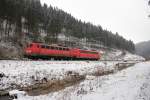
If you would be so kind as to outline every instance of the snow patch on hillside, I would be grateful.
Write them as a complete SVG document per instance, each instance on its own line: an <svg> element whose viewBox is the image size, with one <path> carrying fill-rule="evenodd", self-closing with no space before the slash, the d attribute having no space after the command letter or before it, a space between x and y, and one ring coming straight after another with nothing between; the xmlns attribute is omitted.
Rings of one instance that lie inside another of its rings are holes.
<svg viewBox="0 0 150 100"><path fill-rule="evenodd" d="M123 58L123 60L139 60L144 61L146 59L138 55L129 53L128 51L127 53Z"/></svg>
<svg viewBox="0 0 150 100"><path fill-rule="evenodd" d="M109 50L103 51L101 51L102 55L101 61L102 60L127 60L130 61L128 60L137 61L143 61L146 59L138 55L134 54L131 53L127 51L123 51L115 49L113 50L111 50L107 51Z"/></svg>

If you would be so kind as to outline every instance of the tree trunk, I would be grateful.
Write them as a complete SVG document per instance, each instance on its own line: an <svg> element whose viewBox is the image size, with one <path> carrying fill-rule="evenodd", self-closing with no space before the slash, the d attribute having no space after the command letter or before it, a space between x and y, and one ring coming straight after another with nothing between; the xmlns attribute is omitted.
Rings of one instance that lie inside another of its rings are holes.
<svg viewBox="0 0 150 100"><path fill-rule="evenodd" d="M0 42L2 39L2 33L3 25L3 21L4 20L0 19Z"/></svg>
<svg viewBox="0 0 150 100"><path fill-rule="evenodd" d="M6 26L5 24L4 34L5 38L4 41L7 42L7 38L6 40L7 34L8 22L6 19Z"/></svg>

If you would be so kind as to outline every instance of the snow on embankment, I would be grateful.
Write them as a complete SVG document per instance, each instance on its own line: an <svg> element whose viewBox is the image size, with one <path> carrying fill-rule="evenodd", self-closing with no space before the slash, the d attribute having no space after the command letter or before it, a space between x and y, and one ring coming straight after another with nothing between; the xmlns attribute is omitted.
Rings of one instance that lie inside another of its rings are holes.
<svg viewBox="0 0 150 100"><path fill-rule="evenodd" d="M102 56L101 60L117 60L117 58L121 56L123 52L119 50L113 49L115 50L102 50L99 52L103 55Z"/></svg>
<svg viewBox="0 0 150 100"><path fill-rule="evenodd" d="M106 84L101 84L101 85L96 91L91 93L87 93L86 95L83 95L82 100L99 100L100 97L103 100L150 100L150 94L149 96L150 91L147 90L150 89L150 83L149 85L150 77L149 79L150 71L150 66L149 68L150 62L143 62L145 63L141 63L134 65L134 66L122 71L117 73L117 74L101 77L102 78L106 79L107 77L107 80L104 80L104 83Z"/></svg>
<svg viewBox="0 0 150 100"><path fill-rule="evenodd" d="M131 60L132 61L143 61L146 59L138 55L130 53L127 51L123 51L115 49L112 50L108 50L102 51L101 50L102 56L101 60L121 60L126 61L124 60L129 61Z"/></svg>
<svg viewBox="0 0 150 100"><path fill-rule="evenodd" d="M129 53L130 52L126 52L126 54L123 58L123 60L135 60L144 61L146 59L138 55Z"/></svg>
<svg viewBox="0 0 150 100"><path fill-rule="evenodd" d="M99 99L104 100L150 100L150 94L149 96L150 90L149 92L150 86L149 82L150 80L149 76L150 74L150 66L149 68L150 62L142 62L144 63L139 63L134 65L134 66L129 68L125 70L123 70L115 74L104 76L98 77L92 80L86 80L77 85L69 87L66 88L66 89L52 93L46 94L47 95L32 96L24 95L26 96L21 96L16 100L101 100Z"/></svg>
<svg viewBox="0 0 150 100"><path fill-rule="evenodd" d="M56 91L57 90L62 89L68 84L72 84L81 80L85 79L86 75L97 75L95 76L103 75L111 73L113 73L113 71L115 71L116 64L119 62L109 62L106 64L103 63L105 62L95 61L68 61L70 62L64 61L14 61L4 60L0 61L0 86L0 90L4 90L21 89L28 91L34 90L41 91L36 89L51 88L52 91ZM35 95L37 94L32 94L31 92L31 95Z"/></svg>
<svg viewBox="0 0 150 100"><path fill-rule="evenodd" d="M20 47L17 45L12 44L11 42L6 42L8 43L4 42L0 42L0 59L13 59L20 58L22 56L22 52Z"/></svg>
<svg viewBox="0 0 150 100"><path fill-rule="evenodd" d="M96 62L78 61L69 61L71 62L63 61L14 61L2 60L4 61L0 61L0 73L2 74L0 80L0 89L15 88L19 85L19 87L26 87L34 84L37 82L41 81L42 79L49 80L61 80L68 76L67 72L68 73L72 74L77 73L80 75L83 75L92 73L98 69L104 68L104 64L101 62ZM114 65L116 63L111 63L110 66Z"/></svg>

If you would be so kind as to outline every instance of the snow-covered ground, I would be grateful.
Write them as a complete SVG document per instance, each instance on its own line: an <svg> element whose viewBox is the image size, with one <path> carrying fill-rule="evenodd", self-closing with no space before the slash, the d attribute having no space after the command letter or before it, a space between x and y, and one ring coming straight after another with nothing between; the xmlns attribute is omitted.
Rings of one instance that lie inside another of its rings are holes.
<svg viewBox="0 0 150 100"><path fill-rule="evenodd" d="M75 72L80 74L78 75L83 75L90 74L96 71L98 70L96 69L112 69L117 62L110 62L105 66L106 65L102 62L98 61L61 61L15 61L7 60L4 60L0 61L0 73L5 75L0 79L0 89L6 89L12 87L12 84L19 85L22 87L27 87L25 86L33 85L35 81L33 80L42 80L43 78L47 78L47 80L52 80L57 79L55 80L60 80L66 77L67 77L67 72L70 71Z"/></svg>
<svg viewBox="0 0 150 100"><path fill-rule="evenodd" d="M150 76L150 62L142 62L144 63L139 63L133 66L119 72L115 74L98 77L89 78L81 83L67 88L63 90L45 95L35 96L29 96L27 95L21 96L16 100L150 100L150 82L149 74Z"/></svg>
<svg viewBox="0 0 150 100"><path fill-rule="evenodd" d="M127 60L140 60L144 61L146 59L142 57L135 54L132 54L128 52L126 52L127 54L122 58L120 59Z"/></svg>
<svg viewBox="0 0 150 100"><path fill-rule="evenodd" d="M79 97L81 97L86 100L86 96L82 95L83 94L91 95L92 91L97 91L97 87L101 86L105 79L105 77L100 78L96 78L93 76L89 76L91 75L98 70L110 70L114 69L117 63L122 63L123 61L75 61L24 61L6 60L0 60L0 90L8 90L15 89L17 86L22 87L27 87L35 84L45 78L49 81L54 80L62 80L67 77L69 71L70 72L77 73L81 75L87 76L87 80L76 86L72 86L65 89L65 90L41 96L34 97L24 96L25 100L29 98L29 100L35 98L38 100L49 100L48 98L54 99L61 100L61 98L65 98L62 100L67 100L73 99L73 100L82 99ZM136 60L144 60L143 58L133 54L127 53L124 55L122 55L122 52L118 50L113 53L108 54L107 58L118 58L128 60L132 60L132 62L136 62ZM108 84L103 84L106 85ZM77 98L75 99L72 98Z"/></svg>
<svg viewBox="0 0 150 100"><path fill-rule="evenodd" d="M135 61L135 60L139 61L138 60L144 61L145 59L142 57L138 55L129 53L128 51L124 51L114 49L114 50L106 51L102 51L101 50L102 56L101 60L129 60L127 61L131 60Z"/></svg>
<svg viewBox="0 0 150 100"><path fill-rule="evenodd" d="M118 56L122 55L122 51L120 50L109 50L111 51L106 50L102 50L99 52L103 55L102 56L101 60L117 60Z"/></svg>

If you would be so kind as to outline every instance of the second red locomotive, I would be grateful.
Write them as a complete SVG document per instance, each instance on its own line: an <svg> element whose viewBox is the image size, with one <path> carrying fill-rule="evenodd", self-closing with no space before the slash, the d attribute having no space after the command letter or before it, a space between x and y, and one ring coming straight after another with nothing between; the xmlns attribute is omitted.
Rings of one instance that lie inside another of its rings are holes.
<svg viewBox="0 0 150 100"><path fill-rule="evenodd" d="M47 59L51 58L58 59L75 59L90 60L99 60L101 55L100 54L99 52L92 50L84 50L76 48L71 48L60 46L52 45L48 45L40 43L32 43L28 45L25 49L25 57L31 58L34 59L39 59L37 58L43 59Z"/></svg>

